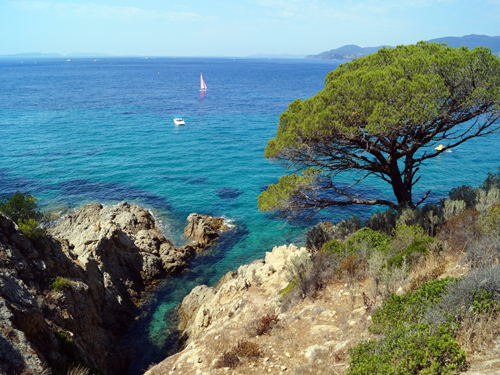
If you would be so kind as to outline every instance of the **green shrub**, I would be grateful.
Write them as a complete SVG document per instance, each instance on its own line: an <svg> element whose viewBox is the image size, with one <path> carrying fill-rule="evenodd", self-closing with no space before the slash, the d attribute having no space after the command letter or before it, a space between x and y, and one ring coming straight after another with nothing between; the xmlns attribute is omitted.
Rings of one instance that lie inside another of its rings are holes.
<svg viewBox="0 0 500 375"><path fill-rule="evenodd" d="M350 351L351 360L348 374L442 374L451 374L465 367L466 356L454 336L454 332L449 323L437 324L425 322L423 318L427 316L428 310L442 299L449 286L457 281L452 278L446 278L423 284L420 288L399 296L393 293L372 316L373 324L369 330L375 333L381 333L385 336L378 341L374 340L364 341Z"/></svg>
<svg viewBox="0 0 500 375"><path fill-rule="evenodd" d="M478 227L481 232L487 236L498 237L500 236L500 204L496 203L488 210L487 214L481 216L478 221Z"/></svg>
<svg viewBox="0 0 500 375"><path fill-rule="evenodd" d="M341 256L345 256L346 247L345 244L337 240L331 240L323 245L322 249L322 253L326 253L335 254Z"/></svg>
<svg viewBox="0 0 500 375"><path fill-rule="evenodd" d="M65 278L58 276L57 276L55 280L52 284L52 288L57 292L61 292L64 290L71 289L72 285L72 282Z"/></svg>
<svg viewBox="0 0 500 375"><path fill-rule="evenodd" d="M467 208L473 208L476 202L478 191L470 186L465 185L461 185L461 186L451 189L449 193L450 200L459 201L464 201Z"/></svg>
<svg viewBox="0 0 500 375"><path fill-rule="evenodd" d="M28 194L24 194L18 191L10 197L4 197L0 198L0 211L2 211L12 219L16 224L21 220L25 220L34 219L38 221L42 220L44 217L43 213L39 210L38 205L38 199L35 197Z"/></svg>
<svg viewBox="0 0 500 375"><path fill-rule="evenodd" d="M404 245L405 248L413 242L417 240L422 240L426 236L422 227L414 225L410 225L398 223L395 228L393 234L394 240Z"/></svg>
<svg viewBox="0 0 500 375"><path fill-rule="evenodd" d="M356 254L358 249L360 245L365 244L370 249L376 249L384 253L386 253L389 246L392 241L392 238L383 232L375 231L369 228L365 227L352 234L347 240L346 243L347 250L349 254Z"/></svg>
<svg viewBox="0 0 500 375"><path fill-rule="evenodd" d="M350 218L340 221L335 227L335 238L342 240L354 233L360 229L363 228L364 224L363 220L356 216L357 215L352 214Z"/></svg>
<svg viewBox="0 0 500 375"><path fill-rule="evenodd" d="M40 244L44 240L46 233L44 229L39 226L39 222L32 218L28 219L19 219L18 224L21 231L29 238L34 242Z"/></svg>
<svg viewBox="0 0 500 375"><path fill-rule="evenodd" d="M402 264L404 258L406 258L410 265L410 266L414 263L413 260L416 255L425 255L427 252L428 246L435 241L432 237L426 237L419 240L415 240L402 252L390 258L387 262L387 267L391 267L395 266L400 267Z"/></svg>
<svg viewBox="0 0 500 375"><path fill-rule="evenodd" d="M384 211L378 211L371 215L370 218L365 221L365 225L372 230L382 232L388 235L392 234L396 224L396 221L399 215L397 211L391 208Z"/></svg>
<svg viewBox="0 0 500 375"><path fill-rule="evenodd" d="M310 253L314 253L319 252L322 248L323 245L334 238L334 234L335 228L330 222L325 222L321 224L313 227L307 232L306 237L306 247Z"/></svg>
<svg viewBox="0 0 500 375"><path fill-rule="evenodd" d="M430 335L431 328L428 324L418 324L409 328L399 327L393 330L385 337L378 341L372 340L362 342L350 351L351 358L348 375L370 375L374 374L395 375L418 374L446 374L450 375L464 368L466 364L466 355L448 328L442 325Z"/></svg>
<svg viewBox="0 0 500 375"><path fill-rule="evenodd" d="M435 280L428 283L424 284L419 288L412 292L408 292L400 296L395 294L391 294L388 299L384 301L382 305L372 316L373 324L369 330L375 333L382 333L392 328L397 325L413 324L417 324L424 315L429 307L433 304L438 302L446 291L449 283L453 282L457 279L447 277L442 279Z"/></svg>
<svg viewBox="0 0 500 375"><path fill-rule="evenodd" d="M280 295L279 299L280 301L284 301L288 296L291 291L295 288L299 280L298 278L295 278L293 281L289 282L289 284L284 288L279 291L279 295Z"/></svg>

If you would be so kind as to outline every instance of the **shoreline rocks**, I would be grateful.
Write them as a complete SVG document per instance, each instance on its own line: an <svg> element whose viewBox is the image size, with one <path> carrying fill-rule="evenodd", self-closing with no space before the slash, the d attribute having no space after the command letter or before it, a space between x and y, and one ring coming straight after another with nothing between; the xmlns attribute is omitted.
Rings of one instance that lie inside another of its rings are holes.
<svg viewBox="0 0 500 375"><path fill-rule="evenodd" d="M10 219L0 212L0 373L12 374L24 371L40 372L47 368L46 374L65 374L65 364L75 359L99 369L109 375L126 373L130 354L122 348L120 342L133 318L131 312L148 288L167 275L185 269L194 253L217 240L219 230L223 229L223 219L192 214L188 225L189 231L199 242L178 248L160 233L150 212L135 205L123 202L115 206L105 207L99 204L88 205L65 217L47 229L47 237L42 244L33 244ZM58 292L52 285L57 276L64 282Z"/></svg>

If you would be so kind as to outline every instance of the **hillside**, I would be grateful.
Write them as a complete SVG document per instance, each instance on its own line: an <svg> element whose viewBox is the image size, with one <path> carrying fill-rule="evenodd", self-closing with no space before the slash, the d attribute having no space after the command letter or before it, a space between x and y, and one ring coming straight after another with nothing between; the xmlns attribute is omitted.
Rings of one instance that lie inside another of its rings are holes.
<svg viewBox="0 0 500 375"><path fill-rule="evenodd" d="M443 37L429 40L428 42L445 43L454 48L457 48L463 46L467 46L471 49L480 46L491 48L493 53L500 56L500 36L491 36L471 34L461 37ZM352 59L368 55L377 51L383 47L391 47L386 45L375 47L360 47L356 45L346 45L339 48L326 51L316 55L309 55L305 58L314 59L341 60L352 60Z"/></svg>

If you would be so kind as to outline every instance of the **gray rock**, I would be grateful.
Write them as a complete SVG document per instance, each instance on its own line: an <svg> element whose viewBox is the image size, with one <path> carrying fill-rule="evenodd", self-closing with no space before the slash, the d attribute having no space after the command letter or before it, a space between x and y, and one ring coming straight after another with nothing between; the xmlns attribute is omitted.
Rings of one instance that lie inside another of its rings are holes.
<svg viewBox="0 0 500 375"><path fill-rule="evenodd" d="M88 205L63 218L48 230L49 235L44 245L36 247L9 218L0 213L0 373L19 373L29 370L35 373L41 372L44 365L50 369L54 361L62 362L66 360L54 332L66 332L75 343L75 349L81 360L103 370L105 374L126 374L129 354L119 344L132 319L131 310L140 299L142 294L154 280L164 277L166 273L177 272L184 269L196 249L190 245L177 249L162 235L150 213L137 206L123 202L113 207L104 207L98 204ZM70 287L58 292L54 291L51 285L57 275L70 281ZM12 358L6 365L5 358Z"/></svg>

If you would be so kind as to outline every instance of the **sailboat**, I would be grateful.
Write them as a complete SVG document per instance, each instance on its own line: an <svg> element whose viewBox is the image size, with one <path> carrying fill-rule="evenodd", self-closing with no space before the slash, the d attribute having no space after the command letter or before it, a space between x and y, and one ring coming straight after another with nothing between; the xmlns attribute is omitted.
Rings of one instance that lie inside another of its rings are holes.
<svg viewBox="0 0 500 375"><path fill-rule="evenodd" d="M200 72L200 77L201 85L200 92L205 92L207 91L207 87L205 81L204 82L203 77L201 73Z"/></svg>

